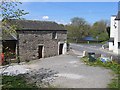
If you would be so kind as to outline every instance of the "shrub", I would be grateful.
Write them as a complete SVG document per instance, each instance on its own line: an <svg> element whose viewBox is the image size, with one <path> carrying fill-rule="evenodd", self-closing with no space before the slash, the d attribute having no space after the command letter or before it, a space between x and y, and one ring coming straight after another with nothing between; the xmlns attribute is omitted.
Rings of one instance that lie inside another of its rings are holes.
<svg viewBox="0 0 120 90"><path fill-rule="evenodd" d="M20 76L21 75L15 76L8 76L4 75L3 77L2 75L2 86L3 84L2 89L6 89L4 90L11 88L36 88L36 85L32 84L28 84L25 80L24 77Z"/></svg>

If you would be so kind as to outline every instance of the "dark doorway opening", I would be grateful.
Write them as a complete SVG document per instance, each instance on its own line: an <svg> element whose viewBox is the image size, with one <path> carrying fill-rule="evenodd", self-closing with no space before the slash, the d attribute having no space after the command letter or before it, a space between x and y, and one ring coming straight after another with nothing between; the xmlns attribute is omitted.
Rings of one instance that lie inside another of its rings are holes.
<svg viewBox="0 0 120 90"><path fill-rule="evenodd" d="M12 59L16 58L16 45L17 41L15 40L6 40L2 41L3 48L2 51L5 55L5 58L8 59Z"/></svg>
<svg viewBox="0 0 120 90"><path fill-rule="evenodd" d="M61 55L63 51L63 44L60 44L59 47L59 55Z"/></svg>
<svg viewBox="0 0 120 90"><path fill-rule="evenodd" d="M38 46L38 59L42 58L43 56L43 46Z"/></svg>

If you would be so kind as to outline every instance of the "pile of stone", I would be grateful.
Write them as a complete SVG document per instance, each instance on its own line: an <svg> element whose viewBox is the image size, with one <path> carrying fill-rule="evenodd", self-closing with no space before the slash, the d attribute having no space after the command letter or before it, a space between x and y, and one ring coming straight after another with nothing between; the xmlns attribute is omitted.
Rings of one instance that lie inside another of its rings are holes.
<svg viewBox="0 0 120 90"><path fill-rule="evenodd" d="M56 76L58 72L56 72L53 70L42 68L38 70L34 70L28 73L24 74L24 76L29 83L33 83L37 85L39 87L45 87L50 86L50 83L54 81L57 76Z"/></svg>
<svg viewBox="0 0 120 90"><path fill-rule="evenodd" d="M12 65L10 66L5 66L4 68L0 69L0 75L6 75L15 76L19 75L21 77L25 78L25 79L28 83L35 84L39 87L45 87L50 86L50 83L54 81L53 80L57 77L58 72L55 71L50 69L41 68L37 70L33 70L27 69L23 66L25 65Z"/></svg>
<svg viewBox="0 0 120 90"><path fill-rule="evenodd" d="M7 65L3 67L0 69L0 75L6 75L15 76L20 74L24 74L29 72L29 69L25 68L25 66L23 65Z"/></svg>

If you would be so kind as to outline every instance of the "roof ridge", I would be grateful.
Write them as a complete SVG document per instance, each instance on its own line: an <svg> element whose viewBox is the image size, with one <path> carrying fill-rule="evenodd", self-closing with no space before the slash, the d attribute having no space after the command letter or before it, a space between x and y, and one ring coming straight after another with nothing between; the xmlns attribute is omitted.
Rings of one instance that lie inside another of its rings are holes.
<svg viewBox="0 0 120 90"><path fill-rule="evenodd" d="M32 20L28 20L14 19L10 19L9 25L17 25L17 28L21 29L25 29L36 30L65 30L64 26L62 26L59 24L55 22L48 21L44 21Z"/></svg>
<svg viewBox="0 0 120 90"><path fill-rule="evenodd" d="M27 21L40 22L47 22L59 24L54 21L48 21L36 20L24 19L10 19L8 20L12 20L23 21Z"/></svg>

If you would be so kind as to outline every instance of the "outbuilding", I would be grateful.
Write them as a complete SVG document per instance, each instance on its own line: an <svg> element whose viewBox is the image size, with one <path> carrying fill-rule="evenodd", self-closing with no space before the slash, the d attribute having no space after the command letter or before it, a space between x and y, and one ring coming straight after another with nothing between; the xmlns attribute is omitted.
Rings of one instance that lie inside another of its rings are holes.
<svg viewBox="0 0 120 90"><path fill-rule="evenodd" d="M6 52L14 52L17 59L18 56L20 61L31 60L38 59L48 57L54 56L62 54L65 54L67 50L67 30L65 30L63 26L58 24L54 22L46 21L42 21L26 20L22 20L10 19L8 25L15 25L17 26L16 30L16 34L12 34L6 35L8 36L3 35L4 38L3 39L2 46L3 44L3 50L1 50L5 53Z"/></svg>

